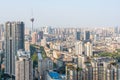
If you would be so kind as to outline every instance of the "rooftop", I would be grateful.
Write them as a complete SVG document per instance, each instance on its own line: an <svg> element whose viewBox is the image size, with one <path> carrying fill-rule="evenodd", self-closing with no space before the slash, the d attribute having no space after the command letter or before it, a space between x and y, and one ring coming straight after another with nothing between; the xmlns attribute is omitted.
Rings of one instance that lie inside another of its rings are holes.
<svg viewBox="0 0 120 80"><path fill-rule="evenodd" d="M53 79L60 79L61 80L61 78L59 74L60 73L54 72L49 72L50 77Z"/></svg>

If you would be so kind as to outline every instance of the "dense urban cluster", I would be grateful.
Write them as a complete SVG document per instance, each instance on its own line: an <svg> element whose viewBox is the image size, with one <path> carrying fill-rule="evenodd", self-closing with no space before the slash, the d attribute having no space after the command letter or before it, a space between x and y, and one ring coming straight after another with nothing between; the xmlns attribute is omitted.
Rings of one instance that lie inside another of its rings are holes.
<svg viewBox="0 0 120 80"><path fill-rule="evenodd" d="M19 22L6 22L5 25L1 24L0 25L0 80L120 80L120 28L118 27L105 27L77 28L72 28L52 27L48 26L44 27L40 27L36 29L32 28L33 29L29 29L25 27L25 23L23 22L17 21Z"/></svg>

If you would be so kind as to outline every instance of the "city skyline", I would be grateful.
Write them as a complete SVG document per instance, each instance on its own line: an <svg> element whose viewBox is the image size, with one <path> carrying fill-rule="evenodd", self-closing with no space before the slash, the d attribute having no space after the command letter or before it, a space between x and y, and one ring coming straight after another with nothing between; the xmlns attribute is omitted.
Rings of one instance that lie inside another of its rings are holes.
<svg viewBox="0 0 120 80"><path fill-rule="evenodd" d="M120 4L119 6L120 0L62 0L17 0L19 1L13 0L1 0L0 3L0 80L120 80L120 21Z"/></svg>
<svg viewBox="0 0 120 80"><path fill-rule="evenodd" d="M120 25L119 20L120 22L120 9L119 11L120 4L119 6L120 1L118 0L102 0L98 1L94 0L90 1L76 0L63 0L58 1L54 0L43 0L37 1L39 0L34 1L28 0L23 1L23 0L18 1L12 0L11 1L3 0L5 1L1 1L0 6L1 13L0 18L0 23L4 23L7 21L24 21L26 25L26 27L31 28L31 24L30 20L33 16L35 18L34 25L35 28L37 28L45 26L62 27L99 27L111 27L118 26Z"/></svg>
<svg viewBox="0 0 120 80"><path fill-rule="evenodd" d="M41 29L29 31L27 28L24 33L25 24L21 21L19 22L15 21L17 22L7 22L5 26L1 25L0 26L0 60L1 66L0 64L1 70L0 79L3 80L54 80L58 79L59 80L108 80L119 80L120 78L120 29L119 27L97 28L90 28L92 27L86 28L58 28L44 27Z"/></svg>

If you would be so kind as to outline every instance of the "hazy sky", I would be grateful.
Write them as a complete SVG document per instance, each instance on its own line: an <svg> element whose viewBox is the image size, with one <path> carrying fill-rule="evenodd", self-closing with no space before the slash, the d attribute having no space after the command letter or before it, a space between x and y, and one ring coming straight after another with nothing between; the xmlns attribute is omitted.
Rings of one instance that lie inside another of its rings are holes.
<svg viewBox="0 0 120 80"><path fill-rule="evenodd" d="M26 25L26 27L31 27L30 19L32 16L32 10L33 12L33 16L35 19L34 27L48 26L61 27L61 26L63 27L67 26L68 27L78 27L99 26L120 26L120 0L0 0L0 23L3 23L7 21L24 21Z"/></svg>

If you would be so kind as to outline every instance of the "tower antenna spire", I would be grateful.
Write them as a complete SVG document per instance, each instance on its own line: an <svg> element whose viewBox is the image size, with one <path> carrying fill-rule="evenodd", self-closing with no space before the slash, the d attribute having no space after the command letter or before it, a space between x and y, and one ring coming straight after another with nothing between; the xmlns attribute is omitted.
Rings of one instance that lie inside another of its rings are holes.
<svg viewBox="0 0 120 80"><path fill-rule="evenodd" d="M33 33L33 25L34 21L33 14L33 9L32 12L32 16L30 20L32 24L31 32L32 31Z"/></svg>

